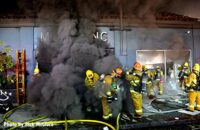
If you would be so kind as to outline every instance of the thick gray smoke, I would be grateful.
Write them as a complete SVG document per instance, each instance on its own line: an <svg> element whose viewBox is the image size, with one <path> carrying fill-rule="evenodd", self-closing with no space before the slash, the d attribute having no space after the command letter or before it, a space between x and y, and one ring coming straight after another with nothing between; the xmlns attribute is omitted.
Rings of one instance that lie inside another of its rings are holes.
<svg viewBox="0 0 200 130"><path fill-rule="evenodd" d="M61 12L62 8L57 12L59 13L54 12L53 18L58 18L58 25L54 25L56 19L51 18L54 28L52 33L56 35L56 36L47 42L41 41L38 51L37 60L39 64L39 67L42 73L40 77L33 79L28 92L28 101L36 105L39 110L44 113L57 117L67 116L68 118L73 119L81 118L85 115L82 112L82 104L81 100L85 92L86 92L84 84L85 72L88 68L97 71L99 74L104 73L109 73L116 67L122 66L121 65L117 58L112 54L107 53L105 49L109 47L106 42L100 40L94 39L92 34L96 31L95 23L89 18L73 16L75 18L70 18L70 11L65 11ZM46 9L40 13L40 17L51 11ZM76 14L76 9L75 12L71 12ZM47 19L41 19L42 21Z"/></svg>

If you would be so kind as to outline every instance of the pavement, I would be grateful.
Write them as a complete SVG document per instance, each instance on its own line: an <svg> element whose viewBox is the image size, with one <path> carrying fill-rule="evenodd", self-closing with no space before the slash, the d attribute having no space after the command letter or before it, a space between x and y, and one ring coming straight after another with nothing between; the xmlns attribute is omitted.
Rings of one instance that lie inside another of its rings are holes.
<svg viewBox="0 0 200 130"><path fill-rule="evenodd" d="M157 94L157 88L155 88L154 93L156 97L157 98L151 99L149 99L146 95L148 94L144 93L143 94L143 110L144 114L143 114L142 118L138 119L130 118L122 118L122 116L126 116L126 114L122 113L119 120L119 129L122 130L134 129L165 130L172 129L170 130L175 130L186 129L191 130L200 128L199 123L200 125L200 111L190 112L187 109L188 101L187 96L188 95L178 88L171 88L169 84L165 84L165 86L169 86L164 88L164 94L160 96L160 95ZM31 120L36 119L42 115L38 115L38 112L33 105L26 105L23 107L18 109L8 116L7 120L8 119L15 122L19 122L23 123ZM100 129L104 130L108 129L107 127L100 125L95 125L87 124L87 125L82 123L76 124L77 123L73 124L68 124L68 126L69 130L87 130ZM62 125L58 126L46 127L25 127L24 129L39 129L43 130L46 129L50 130L65 129L66 126ZM0 114L0 123L1 121L0 129L5 129L9 128L7 122L3 122L2 114ZM37 122L48 121L54 121L59 119L52 118L46 117L42 119ZM117 125L115 123L116 119L113 119L113 121L107 121L112 124L115 126ZM23 129L23 128L18 127L18 129Z"/></svg>

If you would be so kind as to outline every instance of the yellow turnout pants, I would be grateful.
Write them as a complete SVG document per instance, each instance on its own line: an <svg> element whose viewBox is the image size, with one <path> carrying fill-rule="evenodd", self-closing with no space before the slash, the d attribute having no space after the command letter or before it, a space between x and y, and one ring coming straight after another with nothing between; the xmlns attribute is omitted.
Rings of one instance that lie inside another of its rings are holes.
<svg viewBox="0 0 200 130"><path fill-rule="evenodd" d="M191 92L190 90L188 94L189 102L189 109L190 111L194 111L195 104L196 102L196 109L199 110L200 110L200 92L198 91L191 90Z"/></svg>
<svg viewBox="0 0 200 130"><path fill-rule="evenodd" d="M135 115L137 116L141 116L142 114L142 94L137 92L133 90L131 90L131 96L135 110Z"/></svg>
<svg viewBox="0 0 200 130"><path fill-rule="evenodd" d="M155 82L155 86L159 87L158 88L158 94L161 95L163 94L163 82L160 80L156 80Z"/></svg>
<svg viewBox="0 0 200 130"><path fill-rule="evenodd" d="M146 84L147 96L149 96L153 95L153 91L154 87L152 83L148 83Z"/></svg>
<svg viewBox="0 0 200 130"><path fill-rule="evenodd" d="M102 105L103 113L103 117L104 119L108 119L111 115L111 109L109 105L106 97L102 97Z"/></svg>

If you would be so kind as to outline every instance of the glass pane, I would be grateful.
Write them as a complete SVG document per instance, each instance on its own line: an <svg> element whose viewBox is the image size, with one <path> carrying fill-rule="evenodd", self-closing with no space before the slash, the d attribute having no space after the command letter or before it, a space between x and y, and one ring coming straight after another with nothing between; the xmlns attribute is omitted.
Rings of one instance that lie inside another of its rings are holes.
<svg viewBox="0 0 200 130"><path fill-rule="evenodd" d="M153 70L157 65L161 67L164 73L165 77L164 89L164 93L168 95L175 95L183 93L183 91L180 86L178 75L180 70L179 71L179 66L181 66L186 61L191 65L190 57L191 53L191 51L189 50L137 50L136 53L136 57L137 61L143 64L143 65L146 64L150 70Z"/></svg>
<svg viewBox="0 0 200 130"><path fill-rule="evenodd" d="M167 83L170 88L177 92L182 93L182 92L179 81L178 75L180 71L179 68L184 62L188 62L191 66L190 62L191 64L190 57L190 50L168 50L170 51L166 51L166 64L167 74L166 72L167 76Z"/></svg>
<svg viewBox="0 0 200 130"><path fill-rule="evenodd" d="M146 66L150 69L154 69L154 67L159 66L161 67L164 72L164 51L162 50L137 50L136 53L138 54L136 54L137 56L136 57L137 61L143 64L144 65L148 65Z"/></svg>

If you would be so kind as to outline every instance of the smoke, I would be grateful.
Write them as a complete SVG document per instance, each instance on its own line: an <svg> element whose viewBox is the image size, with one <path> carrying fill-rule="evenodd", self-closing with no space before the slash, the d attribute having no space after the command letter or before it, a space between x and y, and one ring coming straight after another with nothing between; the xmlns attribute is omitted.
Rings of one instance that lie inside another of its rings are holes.
<svg viewBox="0 0 200 130"><path fill-rule="evenodd" d="M155 27L155 23L153 25L148 22L156 21L155 14L159 11L180 12L180 14L187 14L182 11L176 9L173 5L174 2L170 0L136 0L132 1L128 0L99 0L95 1L91 0L34 0L32 3L33 7L31 8L38 19L38 22L42 27L51 26L51 38L47 41L41 41L38 50L37 60L39 64L39 67L42 73L40 77L34 78L28 89L28 102L35 104L40 111L57 117L66 116L71 119L78 118L82 118L84 115L82 111L82 104L81 100L85 94L84 79L86 70L91 69L99 73L110 73L113 68L121 66L121 64L115 56L105 51L108 46L104 41L93 39L92 35L96 30L95 22L102 16L108 14L117 14L118 17L121 7L124 15L132 15L139 21L148 23L149 26ZM174 42L167 42L164 34L162 34L151 36L152 32L145 33L144 32L138 33L141 37L141 41L137 43L146 43L144 48L142 44L138 44L138 49L161 49L163 46L159 43L161 42L170 49L173 49L179 47L184 48L184 41L179 38L176 40L170 40ZM27 2L22 2L23 4L20 3L20 9L29 12L32 10L27 9ZM180 36L175 34L173 39L175 39ZM171 35L169 34L167 38L168 40ZM173 44L169 45L169 43L177 43ZM185 9L187 9L184 4Z"/></svg>
<svg viewBox="0 0 200 130"><path fill-rule="evenodd" d="M93 20L98 20L100 16L104 15L105 14L119 14L121 6L123 10L123 13L129 15L133 15L137 18L140 19L145 22L149 22L149 20L155 20L155 15L160 12L168 12L178 14L195 18L199 18L200 17L198 13L199 7L200 5L199 0L175 0L177 1L171 0L132 0L134 1L126 0L103 0L99 1L99 0L95 1L91 0L57 0L59 1L54 0L50 1L51 0L36 0L32 1L20 0L18 3L18 9L22 12L29 13L35 13L36 16L38 16L44 20L50 20L55 19L52 21L57 21L62 16L64 11L67 13L69 10L70 14L70 17L79 16L92 19ZM37 13L40 12L39 14Z"/></svg>
<svg viewBox="0 0 200 130"><path fill-rule="evenodd" d="M174 50L178 48L179 50L184 49L182 50L189 48L185 41L184 36L187 36L185 32L185 34L179 31L179 30L168 29L162 30L164 29L155 28L149 29L143 28L139 28L141 29L137 29L136 37L138 41L136 42L138 43L137 48L140 49L148 49L153 50L157 49L158 50L165 49ZM146 44L143 44L144 43Z"/></svg>
<svg viewBox="0 0 200 130"><path fill-rule="evenodd" d="M189 0L191 1L185 0L178 0L174 1L170 1L172 2L169 4L167 9L165 9L171 11L169 12L174 12L174 13L190 17L199 19L200 18L200 14L198 13L199 11L200 5L200 1L198 0Z"/></svg>
<svg viewBox="0 0 200 130"><path fill-rule="evenodd" d="M111 56L108 56L102 59L100 59L96 61L94 66L94 70L99 73L101 72L102 74L102 72L105 73L111 73L112 68L116 68L121 66L120 63L114 55L109 55Z"/></svg>
<svg viewBox="0 0 200 130"><path fill-rule="evenodd" d="M45 41L41 41L38 50L37 60L39 64L39 67L42 73L40 77L34 78L32 82L29 87L28 94L28 102L34 104L38 108L40 112L48 114L55 117L62 117L66 116L70 119L84 118L84 114L82 111L82 106L83 104L82 99L86 92L84 84L85 72L88 68L99 72L99 74L111 72L115 67L121 66L121 64L118 60L114 55L107 52L106 49L108 46L106 42L99 40L93 38L93 33L97 30L93 19L81 14L78 10L71 10L70 6L76 7L72 1L66 1L66 3L61 0L59 1L44 1L44 5L40 12L39 17L43 25L50 23L53 27L50 33L55 35L49 40ZM62 6L58 8L57 6L59 2L65 4L69 6ZM86 95L89 96L94 96L92 95Z"/></svg>

